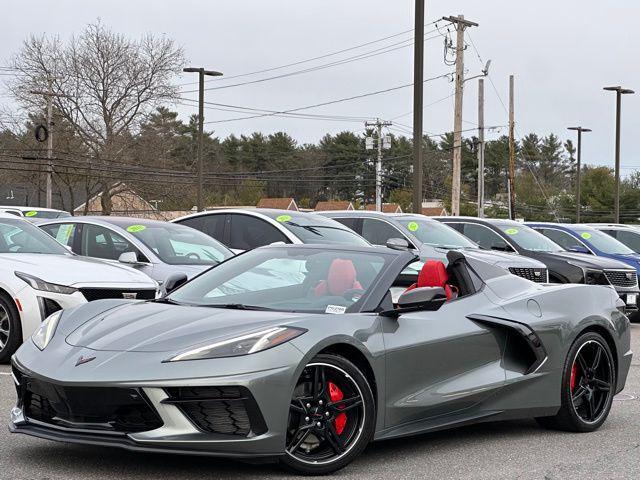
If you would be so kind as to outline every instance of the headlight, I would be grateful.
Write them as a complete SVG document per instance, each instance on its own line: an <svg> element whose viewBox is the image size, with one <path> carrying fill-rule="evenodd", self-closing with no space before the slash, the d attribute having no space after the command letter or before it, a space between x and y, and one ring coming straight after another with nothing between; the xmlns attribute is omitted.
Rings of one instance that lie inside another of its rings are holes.
<svg viewBox="0 0 640 480"><path fill-rule="evenodd" d="M31 338L38 349L44 350L51 340L54 335L63 311L58 311L47 317L33 334Z"/></svg>
<svg viewBox="0 0 640 480"><path fill-rule="evenodd" d="M611 285L604 274L602 270L597 270L585 269L585 283L589 285Z"/></svg>
<svg viewBox="0 0 640 480"><path fill-rule="evenodd" d="M248 355L269 349L298 337L308 330L292 327L273 327L271 328L262 330L220 341L200 347L191 349L166 360L168 362L229 357Z"/></svg>
<svg viewBox="0 0 640 480"><path fill-rule="evenodd" d="M55 284L44 281L34 276L29 275L21 272L14 272L16 276L28 284L33 288L37 290L45 291L53 293L66 294L72 294L78 290L74 288L62 285Z"/></svg>

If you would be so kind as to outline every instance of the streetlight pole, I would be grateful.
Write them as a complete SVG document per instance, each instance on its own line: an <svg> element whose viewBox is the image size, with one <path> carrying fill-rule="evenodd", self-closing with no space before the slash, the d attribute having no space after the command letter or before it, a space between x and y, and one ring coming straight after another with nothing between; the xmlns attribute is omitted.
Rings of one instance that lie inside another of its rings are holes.
<svg viewBox="0 0 640 480"><path fill-rule="evenodd" d="M577 156L576 185L576 223L580 223L581 205L581 150L582 132L591 132L591 129L579 126L577 127L568 127L568 130L578 131Z"/></svg>
<svg viewBox="0 0 640 480"><path fill-rule="evenodd" d="M413 96L413 186L412 205L413 213L421 213L423 194L422 188L423 174L422 168L423 148L423 95L424 83L423 79L424 75L424 30L425 0L415 0L415 19L414 42L414 73Z"/></svg>
<svg viewBox="0 0 640 480"><path fill-rule="evenodd" d="M626 89L620 86L613 87L604 87L603 89L607 91L616 91L616 128L615 151L615 188L614 193L615 197L614 202L614 222L619 224L619 207L620 185L620 137L621 115L621 97L625 94L634 94L634 90Z"/></svg>
<svg viewBox="0 0 640 480"><path fill-rule="evenodd" d="M198 68L192 67L182 69L184 73L198 73L199 77L199 93L198 134L197 165L198 176L197 187L197 209L199 212L204 209L203 204L203 160L202 156L203 144L204 107L204 76L223 76L221 72L206 70L201 67Z"/></svg>

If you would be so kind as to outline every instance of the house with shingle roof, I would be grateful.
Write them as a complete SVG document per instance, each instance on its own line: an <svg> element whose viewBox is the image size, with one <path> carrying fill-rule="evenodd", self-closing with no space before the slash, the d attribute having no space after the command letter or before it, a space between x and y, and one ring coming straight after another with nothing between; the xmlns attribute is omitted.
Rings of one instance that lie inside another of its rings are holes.
<svg viewBox="0 0 640 480"><path fill-rule="evenodd" d="M403 213L403 211L400 205L396 203L383 203L382 206L382 212L385 213ZM370 205L366 205L365 209L368 211L375 211L376 209L376 205L374 204L368 204Z"/></svg>
<svg viewBox="0 0 640 480"><path fill-rule="evenodd" d="M316 205L314 211L335 211L350 210L354 210L354 207L351 201L319 201Z"/></svg>
<svg viewBox="0 0 640 480"><path fill-rule="evenodd" d="M299 211L299 209L296 203L294 198L288 197L290 198L261 198L256 206L258 208L264 208L277 209Z"/></svg>

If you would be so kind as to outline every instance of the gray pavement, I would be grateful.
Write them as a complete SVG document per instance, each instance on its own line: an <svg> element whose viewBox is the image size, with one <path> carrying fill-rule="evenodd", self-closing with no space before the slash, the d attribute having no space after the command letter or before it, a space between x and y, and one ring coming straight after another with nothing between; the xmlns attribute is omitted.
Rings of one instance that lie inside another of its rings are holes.
<svg viewBox="0 0 640 480"><path fill-rule="evenodd" d="M358 460L334 477L346 479L579 479L640 479L640 324L634 324L632 330L634 351L638 355L634 360L625 391L617 397L608 420L599 431L589 434L575 434L542 430L532 421L492 423L424 435L418 437L371 444ZM225 460L154 454L142 454L104 448L79 446L49 442L21 435L12 435L0 425L0 479L30 480L167 479L208 479L291 478L273 465L251 465ZM4 424L15 396L8 366L0 366L0 414Z"/></svg>

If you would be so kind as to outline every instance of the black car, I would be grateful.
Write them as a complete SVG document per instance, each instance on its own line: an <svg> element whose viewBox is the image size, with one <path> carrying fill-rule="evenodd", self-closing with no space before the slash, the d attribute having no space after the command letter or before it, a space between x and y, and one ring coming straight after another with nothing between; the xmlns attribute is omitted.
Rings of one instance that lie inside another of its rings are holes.
<svg viewBox="0 0 640 480"><path fill-rule="evenodd" d="M515 221L503 219L484 219L472 217L436 217L436 219L456 229L461 233L480 245L488 249L517 253L540 261L547 265L549 273L549 281L553 283L582 283L613 286L625 303L629 312L637 310L636 302L639 291L636 272L626 264L616 260L568 251L532 228Z"/></svg>

